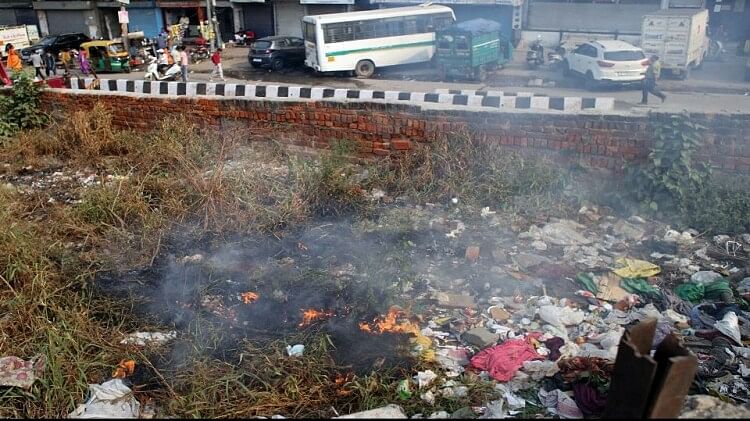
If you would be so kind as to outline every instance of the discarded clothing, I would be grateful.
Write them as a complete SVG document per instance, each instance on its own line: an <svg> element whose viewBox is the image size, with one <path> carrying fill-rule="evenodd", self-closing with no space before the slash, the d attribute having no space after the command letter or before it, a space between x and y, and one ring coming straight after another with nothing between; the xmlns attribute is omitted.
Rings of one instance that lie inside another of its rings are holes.
<svg viewBox="0 0 750 421"><path fill-rule="evenodd" d="M624 258L617 258L616 263L621 267L613 270L617 275L626 278L645 278L657 275L660 271L659 266L646 261L636 259Z"/></svg>
<svg viewBox="0 0 750 421"><path fill-rule="evenodd" d="M524 361L537 360L542 360L545 358L536 352L534 347L531 343L531 338L528 337L524 339L514 339L508 340L503 343L484 350L475 355L471 360L470 365L477 369L487 371L491 377L499 381L505 382L509 381L522 366Z"/></svg>
<svg viewBox="0 0 750 421"><path fill-rule="evenodd" d="M557 361L561 356L560 348L565 344L564 339L559 337L554 337L549 339L544 342L545 345L550 351L548 355L548 359L552 361Z"/></svg>
<svg viewBox="0 0 750 421"><path fill-rule="evenodd" d="M589 273L581 273L576 276L576 280L578 284L586 290L591 292L594 294L598 294L598 288L595 280L593 274Z"/></svg>
<svg viewBox="0 0 750 421"><path fill-rule="evenodd" d="M138 418L140 414L140 404L135 398L131 389L126 386L121 379L114 379L100 384L89 384L89 397L85 403L78 406L68 417L71 418L103 418L107 419L116 418Z"/></svg>
<svg viewBox="0 0 750 421"><path fill-rule="evenodd" d="M695 302L699 302L705 298L712 300L724 300L731 299L733 295L732 290L727 280L723 278L722 279L706 284L694 282L686 282L675 288L675 293L684 300Z"/></svg>
<svg viewBox="0 0 750 421"><path fill-rule="evenodd" d="M582 377L586 377L597 376L603 379L607 380L611 378L614 368L614 362L603 358L589 357L574 357L561 360L557 363L560 368L560 373L563 379L568 382L573 382Z"/></svg>
<svg viewBox="0 0 750 421"><path fill-rule="evenodd" d="M598 389L589 383L580 381L573 385L574 395L574 399L578 407L585 416L600 416L604 411L606 405L607 399Z"/></svg>
<svg viewBox="0 0 750 421"><path fill-rule="evenodd" d="M548 392L541 388L538 390L538 396L541 403L553 414L558 415L562 418L573 419L583 418L583 415L576 403L573 399L560 389L556 389Z"/></svg>
<svg viewBox="0 0 750 421"><path fill-rule="evenodd" d="M643 297L658 297L662 294L659 289L652 285L646 280L642 278L625 278L619 283L622 288L630 293L634 293L639 295Z"/></svg>
<svg viewBox="0 0 750 421"><path fill-rule="evenodd" d="M43 354L26 361L14 356L4 357L0 358L0 386L9 386L20 387L26 389L30 388L36 379L41 376L44 370L46 358Z"/></svg>

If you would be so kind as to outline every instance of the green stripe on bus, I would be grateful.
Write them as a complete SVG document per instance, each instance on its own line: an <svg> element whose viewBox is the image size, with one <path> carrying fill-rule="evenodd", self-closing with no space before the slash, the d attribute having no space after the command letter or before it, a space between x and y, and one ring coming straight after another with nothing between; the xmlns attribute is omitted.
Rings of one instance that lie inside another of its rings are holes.
<svg viewBox="0 0 750 421"><path fill-rule="evenodd" d="M339 56L354 53L369 51L383 50L392 49L413 47L434 45L434 41L425 41L423 42L412 43L404 44L399 44L380 47L375 47L347 50L340 51L327 53L325 57L334 56Z"/></svg>

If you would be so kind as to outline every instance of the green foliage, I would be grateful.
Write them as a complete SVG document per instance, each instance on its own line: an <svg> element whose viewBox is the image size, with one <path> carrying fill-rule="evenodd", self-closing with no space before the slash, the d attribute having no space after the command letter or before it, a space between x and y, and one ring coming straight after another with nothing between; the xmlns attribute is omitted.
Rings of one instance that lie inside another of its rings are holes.
<svg viewBox="0 0 750 421"><path fill-rule="evenodd" d="M701 147L702 141L701 135L706 128L690 121L689 114L671 115L662 120L654 121L654 146L645 163L634 166L626 167L627 179L638 202L646 209L664 212L674 212L687 197L704 188L711 175L710 167L702 163L693 161L693 154Z"/></svg>
<svg viewBox="0 0 750 421"><path fill-rule="evenodd" d="M723 181L712 179L705 188L693 192L683 200L680 211L683 223L687 226L711 233L736 234L750 232L750 191L747 186L750 186L750 178L746 177Z"/></svg>
<svg viewBox="0 0 750 421"><path fill-rule="evenodd" d="M41 96L41 88L29 76L24 73L19 73L13 84L11 95L5 96L0 96L0 139L13 136L18 130L35 128L43 126L48 123L48 117L40 108Z"/></svg>

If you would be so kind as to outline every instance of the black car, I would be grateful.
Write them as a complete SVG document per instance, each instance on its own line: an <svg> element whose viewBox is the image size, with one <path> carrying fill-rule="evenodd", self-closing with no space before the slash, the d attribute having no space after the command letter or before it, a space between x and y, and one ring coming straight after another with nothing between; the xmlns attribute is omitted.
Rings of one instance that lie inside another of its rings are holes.
<svg viewBox="0 0 750 421"><path fill-rule="evenodd" d="M38 50L41 55L45 49L49 49L53 54L56 57L63 49L68 48L72 50L77 50L82 43L92 40L84 34L80 33L64 33L66 34L50 35L46 36L33 45L21 50L21 58L28 63L33 52Z"/></svg>
<svg viewBox="0 0 750 421"><path fill-rule="evenodd" d="M290 64L300 64L304 62L305 54L305 49L304 42L301 38L288 36L271 36L258 39L251 45L248 56L248 59L251 65L256 68L263 67L269 67L274 70L279 70Z"/></svg>

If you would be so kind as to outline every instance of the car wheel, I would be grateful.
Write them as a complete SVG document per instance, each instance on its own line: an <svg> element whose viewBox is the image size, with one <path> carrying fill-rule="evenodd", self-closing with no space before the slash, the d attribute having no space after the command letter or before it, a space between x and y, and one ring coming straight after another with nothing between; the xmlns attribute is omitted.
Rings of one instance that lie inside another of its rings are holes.
<svg viewBox="0 0 750 421"><path fill-rule="evenodd" d="M284 60L281 58L273 58L271 66L274 71L278 71L283 69L284 67Z"/></svg>
<svg viewBox="0 0 750 421"><path fill-rule="evenodd" d="M592 72L591 71L587 71L586 76L585 74L584 85L585 89L590 90L594 90L596 87L597 83L593 76Z"/></svg>
<svg viewBox="0 0 750 421"><path fill-rule="evenodd" d="M356 64L355 71L356 76L362 78L369 78L374 74L375 70L375 66L373 62L369 60L361 60Z"/></svg>

